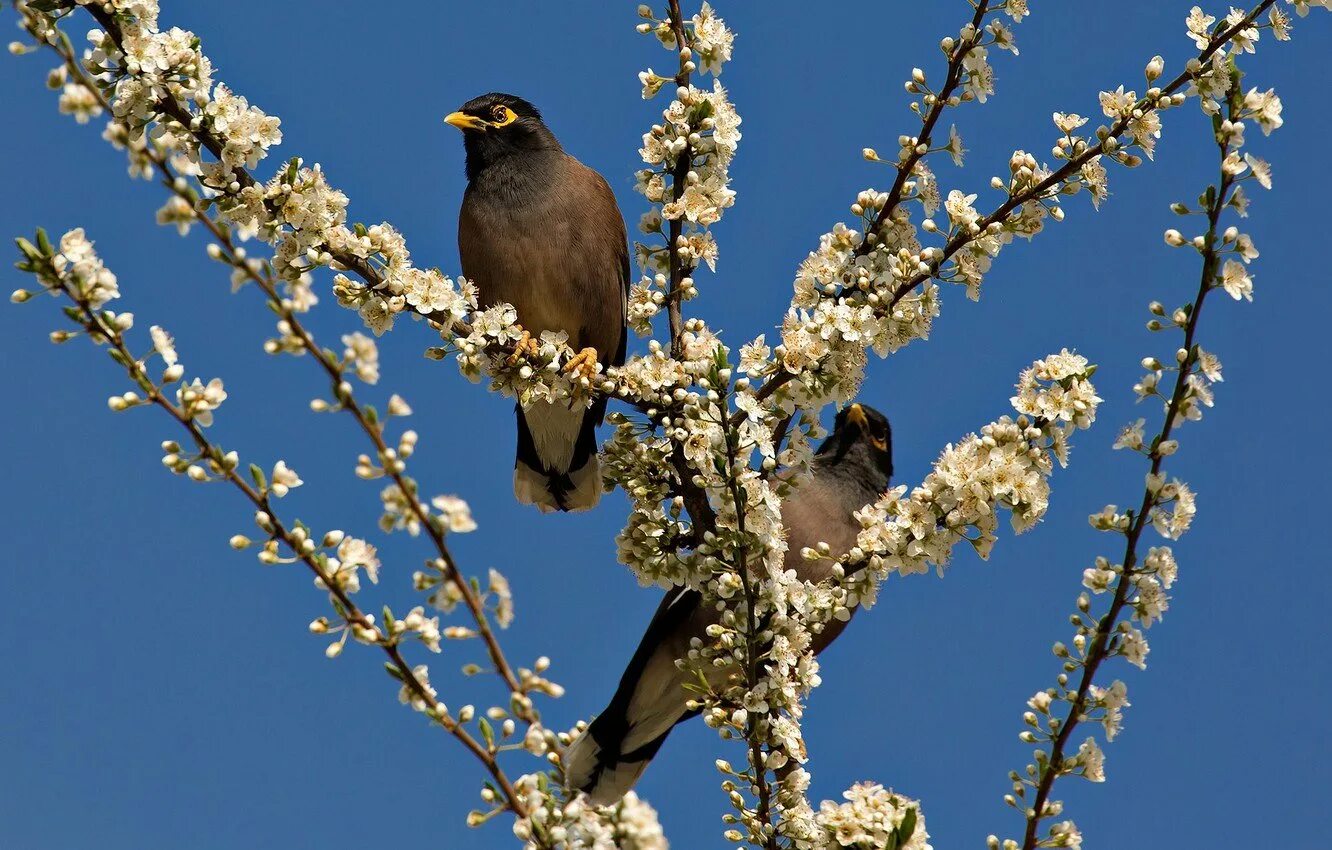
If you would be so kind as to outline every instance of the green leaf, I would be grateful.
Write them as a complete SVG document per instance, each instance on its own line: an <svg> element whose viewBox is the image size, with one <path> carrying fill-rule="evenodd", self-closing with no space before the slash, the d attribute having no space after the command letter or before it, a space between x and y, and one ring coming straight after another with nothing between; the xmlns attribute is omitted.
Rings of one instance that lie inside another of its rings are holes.
<svg viewBox="0 0 1332 850"><path fill-rule="evenodd" d="M895 830L895 834L899 844L906 844L911 838L915 830L917 822L917 809L914 807L908 810L901 823Z"/></svg>
<svg viewBox="0 0 1332 850"><path fill-rule="evenodd" d="M42 258L42 253L27 239L20 237L14 240L20 251L30 260L38 260Z"/></svg>
<svg viewBox="0 0 1332 850"><path fill-rule="evenodd" d="M50 14L62 10L66 10L72 6L71 0L30 0L26 7L30 9Z"/></svg>
<svg viewBox="0 0 1332 850"><path fill-rule="evenodd" d="M54 254L52 245L44 228L38 228L36 232L37 243L44 256Z"/></svg>
<svg viewBox="0 0 1332 850"><path fill-rule="evenodd" d="M266 489L266 477L263 471L255 464L251 463L249 466L250 475L256 487L261 490Z"/></svg>
<svg viewBox="0 0 1332 850"><path fill-rule="evenodd" d="M488 749L494 749L494 732L492 727L488 720L483 716L478 719L478 727L488 748Z"/></svg>
<svg viewBox="0 0 1332 850"><path fill-rule="evenodd" d="M400 682L404 681L403 674L393 662L386 662L384 664L386 671L391 677Z"/></svg>

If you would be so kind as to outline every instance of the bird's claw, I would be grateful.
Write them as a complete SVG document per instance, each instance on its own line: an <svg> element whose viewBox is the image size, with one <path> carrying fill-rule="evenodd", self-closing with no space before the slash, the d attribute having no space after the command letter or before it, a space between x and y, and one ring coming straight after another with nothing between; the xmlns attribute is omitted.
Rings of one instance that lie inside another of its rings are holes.
<svg viewBox="0 0 1332 850"><path fill-rule="evenodd" d="M583 349L576 354L565 364L564 369L566 373L586 378L590 380L596 375L598 362L597 350L589 347Z"/></svg>
<svg viewBox="0 0 1332 850"><path fill-rule="evenodd" d="M514 349L507 359L507 365L514 366L526 357L534 357L539 351L539 344L527 330L523 330L519 339L515 342Z"/></svg>

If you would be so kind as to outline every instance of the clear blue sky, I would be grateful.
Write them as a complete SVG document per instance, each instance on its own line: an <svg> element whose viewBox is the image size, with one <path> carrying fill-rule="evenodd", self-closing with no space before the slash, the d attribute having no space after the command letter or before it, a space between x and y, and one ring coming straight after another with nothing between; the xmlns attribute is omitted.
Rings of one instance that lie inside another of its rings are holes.
<svg viewBox="0 0 1332 850"><path fill-rule="evenodd" d="M81 343L53 349L44 338L60 317L46 301L0 309L7 457L0 523L8 548L0 647L0 845L24 850L358 846L415 838L458 849L507 846L507 824L469 832L460 821L476 800L480 771L453 742L398 705L377 654L361 648L329 663L304 627L324 603L296 567L264 568L225 547L252 513L224 488L193 486L161 470L157 442L174 433L151 411L111 416L105 396L125 389L111 363ZM1033 359L1069 345L1101 364L1102 421L1079 441L1044 525L1022 538L1002 537L989 564L963 555L947 576L897 581L829 654L806 720L819 798L869 777L922 799L935 847L981 847L986 833L1017 834L1019 818L999 800L1030 751L1017 740L1024 700L1058 672L1048 645L1063 639L1082 571L1109 541L1087 528L1087 513L1140 498L1142 463L1109 449L1118 426L1140 415L1130 392L1144 354L1167 355L1176 343L1142 329L1148 300L1180 303L1196 287L1197 259L1161 245L1170 200L1194 198L1217 168L1194 105L1169 115L1155 165L1111 172L1112 198L1099 214L1075 201L1066 222L1002 255L978 305L949 290L934 339L872 366L863 397L893 418L900 480L918 481L942 445L1004 412L1016 373ZM1202 343L1227 365L1215 412L1187 430L1174 469L1200 492L1196 529L1177 548L1183 572L1145 673L1115 663L1133 702L1102 787L1069 780L1060 793L1093 847L1228 847L1244 829L1296 850L1326 845L1329 787L1326 523L1317 519L1327 476L1326 321L1332 302L1320 225L1332 185L1323 162L1329 130L1327 86L1311 77L1332 48L1332 17L1315 11L1287 44L1264 42L1245 66L1252 84L1279 88L1287 127L1250 148L1275 164L1276 190L1258 194L1248 226L1260 248L1254 305L1218 300L1203 321ZM283 155L321 162L364 222L390 219L406 233L417 261L456 271L455 218L464 184L460 139L440 118L476 93L508 89L538 103L568 150L609 177L631 222L644 206L631 189L639 137L659 107L639 101L636 71L670 64L655 42L633 34L635 2L397 2L389 13L351 3L164 0L163 23L196 30L225 82L283 120ZM125 308L173 330L190 373L224 376L230 394L214 436L267 466L282 456L306 478L284 505L318 527L372 528L379 488L351 474L361 445L349 419L312 416L305 403L325 388L310 362L263 355L270 317L252 291L233 296L199 241L153 225L160 188L126 179L124 160L88 128L61 117L43 83L48 57L0 58L1 160L7 163L0 234L86 226L121 281ZM700 276L699 310L736 345L779 321L795 266L866 185L884 185L890 173L860 160L862 146L887 150L913 125L900 85L914 64L938 75L937 41L970 14L965 2L853 4L811 12L803 2L720 3L740 38L724 78L744 118L744 140L733 170L739 202L719 227L720 274ZM422 326L405 325L382 341L385 378L376 394L404 393L423 441L412 468L426 489L469 498L482 528L455 545L469 571L501 567L516 585L518 626L503 639L515 661L548 652L568 696L541 708L558 728L601 708L657 599L615 562L613 538L625 511L618 494L590 515L541 517L511 499L511 407L419 354L429 342ZM986 106L957 113L971 156L964 172L939 164L945 186L982 192L1016 146L1046 155L1054 109L1094 114L1100 88L1140 84L1144 62L1161 51L1174 72L1192 48L1182 31L1188 0L1137 0L1107 5L1041 3L1017 33L1021 57L997 57L999 94ZM642 783L677 849L718 845L724 807L712 759L739 753L698 724L678 730ZM389 568L370 598L410 605L409 575L425 551L405 536L383 544ZM494 692L445 676L473 655L455 644L432 661L443 696L454 706ZM329 344L357 321L333 306L324 280L313 328Z"/></svg>

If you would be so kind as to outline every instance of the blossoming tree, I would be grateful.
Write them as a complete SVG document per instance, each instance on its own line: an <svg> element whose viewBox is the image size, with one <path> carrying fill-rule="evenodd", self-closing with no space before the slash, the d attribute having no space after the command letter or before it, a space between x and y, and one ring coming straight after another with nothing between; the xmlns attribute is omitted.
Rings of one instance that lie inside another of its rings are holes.
<svg viewBox="0 0 1332 850"><path fill-rule="evenodd" d="M1218 176L1195 203L1174 205L1195 233L1166 230L1166 244L1198 253L1200 282L1181 308L1151 302L1149 329L1179 336L1144 361L1137 394L1160 403L1159 413L1126 426L1115 445L1143 457L1143 493L1090 517L1112 545L1084 574L1057 680L1031 697L1020 737L1034 747L1030 764L1011 774L1016 838L989 838L992 848L1080 847L1082 834L1053 794L1063 777L1105 778L1100 738L1113 741L1128 703L1126 683L1106 676L1116 659L1146 667L1146 630L1164 614L1178 567L1172 547L1195 515L1194 492L1172 472L1181 427L1212 406L1222 364L1200 341L1203 305L1218 296L1251 300L1255 246L1230 218L1247 215L1251 186L1271 187L1268 163L1245 151L1246 128L1278 129L1282 105L1274 91L1243 87L1238 66L1262 39L1289 39L1292 19L1328 0L1261 1L1216 17L1195 6L1185 22L1197 54L1178 70L1152 57L1141 81L1099 93L1100 119L1059 112L1048 159L1018 149L988 191L948 187L934 169L942 159L961 163L964 142L945 114L986 100L994 91L993 59L1016 50L1013 28L1029 15L1027 0L969 0L969 20L939 43L940 69L911 71L912 125L891 153L863 152L887 168L886 188L864 190L795 272L792 299L772 336L727 343L687 307L720 251L710 229L736 201L727 171L741 144L741 119L718 78L732 54L733 35L714 8L639 7L639 31L666 48L667 71L640 74L643 98L665 100L660 120L644 133L637 187L645 199L627 319L648 345L622 367L567 366L575 355L563 334L547 333L529 345L510 305L481 306L471 282L413 264L404 235L391 224L349 221L349 199L322 170L295 157L266 168L281 123L219 81L195 34L159 23L158 0L20 0L14 6L27 37L10 52L51 54L60 110L82 123L106 116L105 140L126 153L133 176L159 179L167 193L157 221L202 237L235 286L256 292L278 319L270 354L305 354L328 387L311 409L351 417L367 442L355 472L383 484L379 534L405 531L421 540L429 565L409 578L422 599L403 613L363 603L364 585L408 578L380 559L371 533L331 530L286 515L280 500L303 479L280 458L250 464L211 437L209 427L228 396L221 378L192 377L162 325L138 336L116 280L83 230L19 240L19 267L36 281L11 296L19 304L44 293L60 299L69 324L51 333L54 343L86 337L123 368L128 386L108 400L112 411L154 407L172 432L162 446L165 467L196 482L223 482L253 511L256 531L231 537L231 547L308 570L331 607L310 625L332 659L352 643L381 652L400 698L475 758L484 782L470 826L506 816L525 847L666 847L654 810L631 792L621 803L598 809L563 787L562 754L577 732L543 725L540 700L562 695L544 657L519 667L508 659L500 636L514 621L511 587L499 571L473 577L451 552L451 537L477 529L465 500L427 490L407 473L419 434L398 424L412 409L396 394L381 413L361 397L381 376L375 336L416 333L430 358L455 361L465 375L525 404L548 400L583 406L605 396L616 403L603 453L607 487L624 490L631 508L617 542L620 561L646 585L692 587L721 612L719 623L678 662L685 670L726 669L724 681L702 676L692 704L733 750L716 763L730 805L725 838L761 848L928 848L922 804L879 783L911 784L906 775L855 784L842 802L809 800L811 755L800 733L806 697L820 682L811 635L873 603L885 578L944 570L963 543L985 558L1006 531L1027 532L1046 515L1055 467L1069 463L1071 435L1096 421L1095 366L1065 348L1019 374L1011 409L944 447L924 481L895 487L857 512L857 544L843 555L822 544L797 554L831 562L831 580L810 584L787 570L780 506L807 474L825 410L854 400L872 352L883 358L929 335L949 283L979 300L989 267L1015 237L1031 240L1063 219L1065 203L1104 203L1112 169L1141 167L1160 141L1165 114L1193 102L1209 115ZM446 640L473 641L498 687L490 708L454 707L432 686L426 658ZM323 285L366 326L342 337L340 350L319 345L303 321ZM76 47L67 32L81 17L94 22L86 46ZM536 757L519 768L510 750Z"/></svg>

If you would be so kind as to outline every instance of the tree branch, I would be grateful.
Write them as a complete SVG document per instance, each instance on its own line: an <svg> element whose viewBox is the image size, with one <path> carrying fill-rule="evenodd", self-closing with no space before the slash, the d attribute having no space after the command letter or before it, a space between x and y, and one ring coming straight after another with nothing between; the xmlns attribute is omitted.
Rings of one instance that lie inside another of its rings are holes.
<svg viewBox="0 0 1332 850"><path fill-rule="evenodd" d="M1023 850L1035 850L1039 845L1038 831L1055 782L1060 775L1072 733L1088 710L1088 695L1098 669L1110 654L1116 625L1134 587L1135 568L1138 562L1137 546L1156 502L1156 493L1146 486L1137 514L1133 514L1127 531L1122 573L1118 577L1110 607L1100 619L1082 663L1082 672L1073 700L1054 740L1049 760L1036 785L1036 793L1026 819ZM1189 389L1188 379L1198 362L1195 338L1204 302L1214 286L1219 258L1217 247L1218 222L1236 179L1222 166L1220 187L1207 211L1208 223L1200 283L1185 329L1183 349L1188 354L1178 367L1178 373L1159 434L1150 444L1152 461L1149 474L1156 477L1161 471L1165 456L1157 450L1172 434L1176 418ZM1230 120L1239 121L1237 102L1233 91L1230 103ZM1228 141L1219 141L1220 158L1224 162L1229 153Z"/></svg>
<svg viewBox="0 0 1332 850"><path fill-rule="evenodd" d="M481 762L504 794L506 807L521 817L526 813L525 805L491 751L472 736L434 696L403 656L395 638L387 636L362 612L348 593L326 569L320 558L304 547L305 537L296 535L285 525L274 510L268 495L249 484L225 460L223 451L211 442L194 419L164 396L158 387L143 375L143 368L126 344L120 331L107 322L87 300L68 286L48 257L48 275L60 281L59 291L77 306L75 320L92 339L103 339L116 352L129 377L147 393L147 401L167 413L186 433L201 455L210 460L215 472L236 489L266 518L271 539L281 541L320 581L335 600L345 624L375 635L374 643L387 655L394 676L427 706L426 714L452 735Z"/></svg>
<svg viewBox="0 0 1332 850"><path fill-rule="evenodd" d="M961 230L928 260L929 270L918 273L897 286L883 309L885 313L918 286L938 276L944 263L1005 219L1008 215L1027 202L1041 198L1094 159L1116 149L1118 137L1124 133L1130 121L1129 117L1121 117L1110 128L1106 135L1098 144L1089 146L1081 153L1074 155L1042 181L1010 196L1004 203L979 221L976 231ZM1204 64L1239 31L1250 26L1260 15L1274 4L1277 0L1262 0L1237 23L1219 31L1195 58ZM1134 110L1145 114L1158 111L1158 97L1176 94L1191 81L1192 76L1186 69L1160 90L1157 99L1142 97L1135 103ZM757 398L764 402L796 376L790 371L782 371L766 380L757 391ZM743 420L744 413L736 412L731 421L736 424Z"/></svg>
<svg viewBox="0 0 1332 850"><path fill-rule="evenodd" d="M195 208L196 219L210 234L221 252L221 258L258 287L295 337L328 377L339 406L352 417L372 444L388 478L398 487L415 519L424 527L441 563L443 576L456 590L473 619L497 674L503 679L511 694L511 708L529 725L539 719L523 686L503 652L482 601L459 569L447 545L444 531L420 499L416 483L396 468L380 427L350 393L343 390L343 369L317 343L279 293L269 271L260 274L240 256L227 228ZM164 156L150 142L144 150L168 190L194 207L197 200L179 180ZM76 75L108 112L110 107L100 90L84 73L66 39L49 45L62 57L69 72ZM220 149L215 139L205 132L199 137L216 156ZM90 6L88 11L100 19L115 20L98 7ZM176 118L187 126L190 119L185 115ZM169 98L162 103L175 103Z"/></svg>

